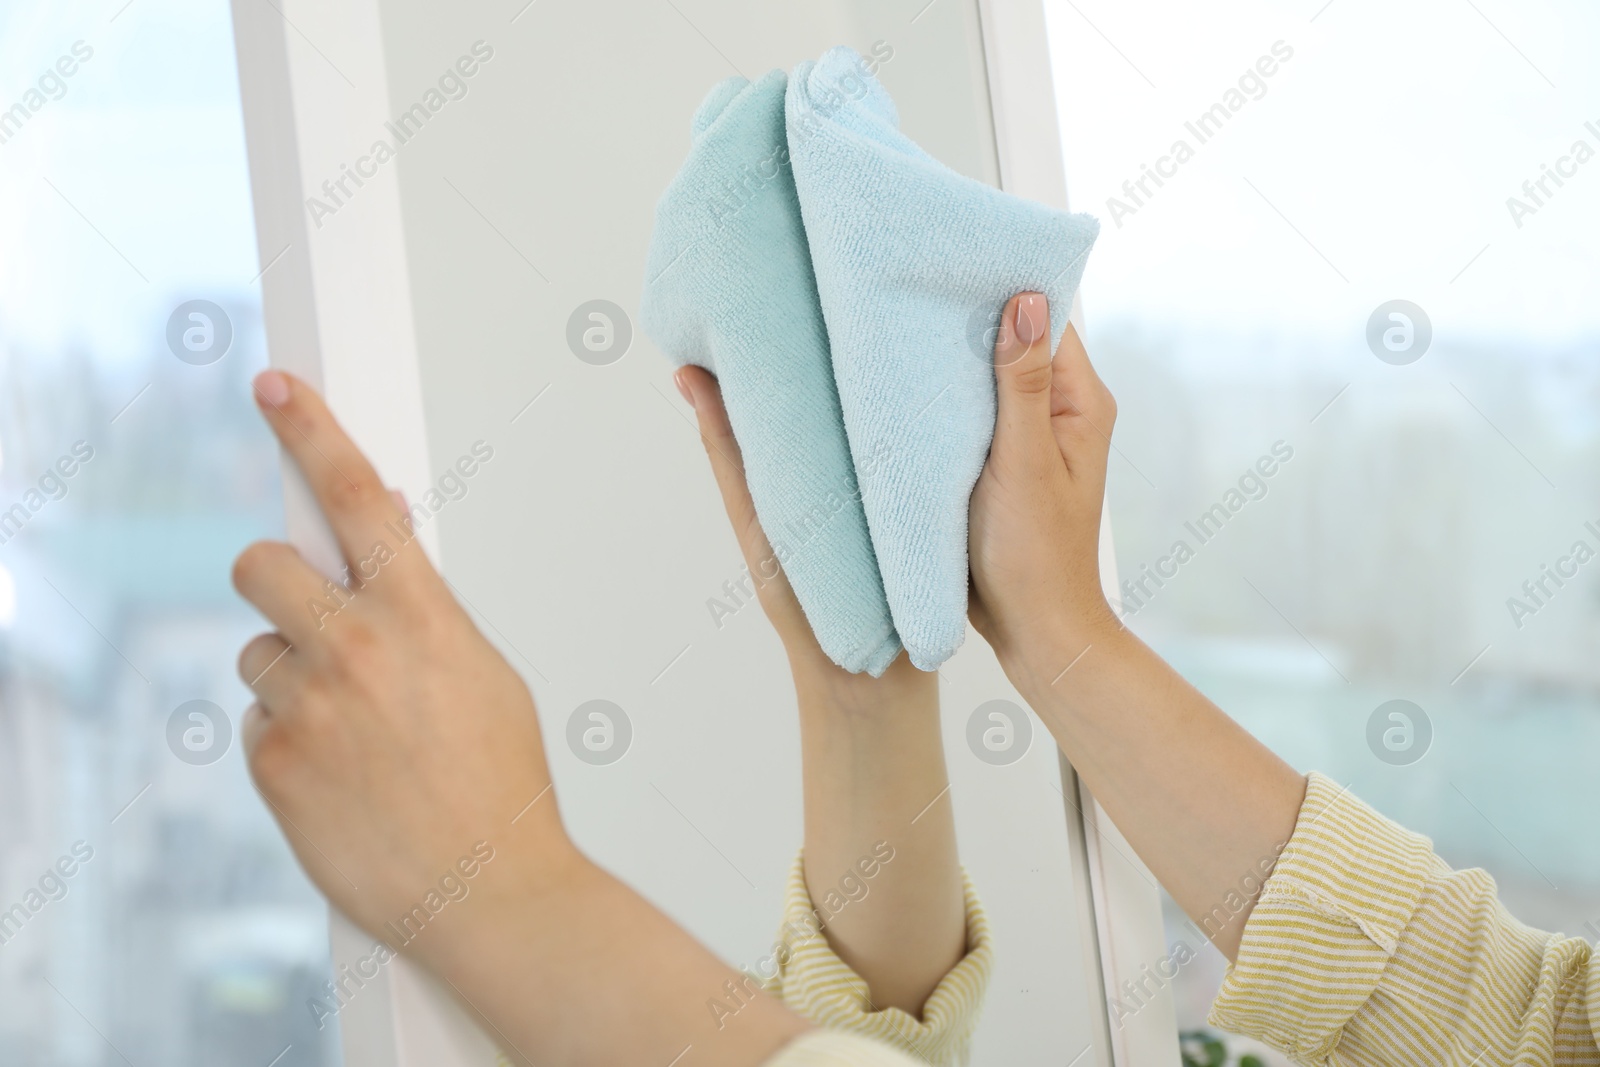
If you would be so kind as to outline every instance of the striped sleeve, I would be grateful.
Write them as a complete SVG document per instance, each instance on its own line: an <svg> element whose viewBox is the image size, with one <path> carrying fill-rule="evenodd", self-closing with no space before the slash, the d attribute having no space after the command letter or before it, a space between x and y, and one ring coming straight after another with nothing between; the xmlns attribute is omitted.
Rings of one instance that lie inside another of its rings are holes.
<svg viewBox="0 0 1600 1067"><path fill-rule="evenodd" d="M814 905L806 888L802 854L793 864L786 892L784 921L779 934L776 974L765 985L794 1011L823 1028L872 1038L914 1055L917 1061L939 1067L956 1067L968 1063L971 1038L979 1017L992 968L992 946L986 918L970 880L963 871L967 935L967 954L944 976L925 1002L920 1020L899 1008L876 1009L869 998L867 983L834 952L819 926L824 914Z"/></svg>
<svg viewBox="0 0 1600 1067"><path fill-rule="evenodd" d="M1496 882L1483 870L1452 871L1434 852L1430 840L1394 824L1320 774L1312 774L1296 826L1243 931L1239 954L1211 1008L1211 1024L1267 1042L1303 1064L1373 1067L1394 1064L1540 1064L1600 1067L1600 958L1584 940L1536 931L1515 920L1498 901Z"/></svg>

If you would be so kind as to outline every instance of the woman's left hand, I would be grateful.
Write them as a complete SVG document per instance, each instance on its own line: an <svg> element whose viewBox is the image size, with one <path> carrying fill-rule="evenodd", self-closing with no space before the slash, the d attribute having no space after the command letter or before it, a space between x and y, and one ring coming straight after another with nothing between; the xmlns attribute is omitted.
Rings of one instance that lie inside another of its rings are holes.
<svg viewBox="0 0 1600 1067"><path fill-rule="evenodd" d="M270 371L257 379L257 405L305 477L333 530L353 580L330 583L286 543L262 541L247 548L234 565L233 584L277 629L251 640L239 657L240 674L257 697L240 730L252 773L304 868L338 908L371 933L400 918L478 846L498 856L474 879L488 885L563 877L575 855L561 827L533 700L523 681L467 616L408 528L409 519L315 391L287 375Z"/></svg>
<svg viewBox="0 0 1600 1067"><path fill-rule="evenodd" d="M540 1064L682 1063L681 1067L751 1067L804 1030L804 1024L771 998L756 992L732 1020L716 1021L704 1004L744 980L643 899L580 855L561 827L533 700L521 678L479 632L407 529L405 514L314 390L285 375L270 371L257 379L257 400L269 424L305 476L356 578L348 587L325 580L287 544L264 542L247 548L234 567L235 585L278 629L253 640L241 654L240 673L258 697L241 730L252 774L308 874L339 909L394 951L403 951L443 978L487 1020L505 1051Z"/></svg>
<svg viewBox="0 0 1600 1067"><path fill-rule="evenodd" d="M838 955L868 982L874 1004L918 1014L932 989L961 958L966 948L964 899L941 735L937 673L918 671L903 652L879 678L844 670L824 654L760 524L746 480L742 458L715 378L702 368L687 365L674 375L679 388L696 411L702 437L728 514L762 606L788 653L797 695L803 755L806 883L814 901L823 900L876 846L893 848L895 860L874 878L871 899L830 919L825 934Z"/></svg>
<svg viewBox="0 0 1600 1067"><path fill-rule="evenodd" d="M678 369L673 380L686 401L695 409L702 441L759 602L795 668L839 676L837 680L868 676L854 676L832 662L823 651L760 523L746 479L741 450L736 442L717 379L701 367L690 365Z"/></svg>

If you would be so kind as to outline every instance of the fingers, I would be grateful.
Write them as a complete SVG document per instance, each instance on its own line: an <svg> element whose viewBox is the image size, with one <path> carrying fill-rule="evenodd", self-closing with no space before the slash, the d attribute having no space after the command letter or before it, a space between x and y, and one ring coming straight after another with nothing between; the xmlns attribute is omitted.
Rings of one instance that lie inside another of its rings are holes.
<svg viewBox="0 0 1600 1067"><path fill-rule="evenodd" d="M376 543L387 543L395 548L396 534L384 525L401 517L394 500L367 458L343 430L317 392L294 377L278 371L267 371L255 378L254 389L258 405L278 439L300 469L331 526L347 562L353 564L371 554Z"/></svg>
<svg viewBox="0 0 1600 1067"><path fill-rule="evenodd" d="M716 378L702 368L692 365L681 368L673 377L680 390L695 409L703 442L728 515L749 563L770 556L770 548L756 518L755 508L747 484L741 451L735 439Z"/></svg>
<svg viewBox="0 0 1600 1067"><path fill-rule="evenodd" d="M1046 447L1055 448L1050 428L1052 371L1049 347L1050 319L1048 301L1041 293L1021 293L1009 300L1003 312L994 352L997 400L997 414L993 450L1019 460L1044 453Z"/></svg>
<svg viewBox="0 0 1600 1067"><path fill-rule="evenodd" d="M1103 469L1110 446L1110 438L1117 411L1114 398L1093 367L1075 327L1069 322L1064 332L1054 360L1051 405L1051 421L1058 443L1067 459L1069 469L1077 473L1088 463L1091 470L1096 465Z"/></svg>
<svg viewBox="0 0 1600 1067"><path fill-rule="evenodd" d="M293 547L282 542L262 541L247 547L235 561L232 576L234 588L291 642L304 644L323 628L329 615L337 612L343 602L328 591L328 582L309 566Z"/></svg>
<svg viewBox="0 0 1600 1067"><path fill-rule="evenodd" d="M279 633L263 633L252 639L241 652L238 663L239 675L258 698L247 710L240 723L240 739L254 776L257 769L255 756L262 739L275 722L271 708L285 709L284 695L295 691L302 683L301 673L303 666L296 649Z"/></svg>
<svg viewBox="0 0 1600 1067"><path fill-rule="evenodd" d="M300 660L294 655L293 646L279 633L263 633L252 639L241 652L238 663L239 676L266 707L278 707L280 695L291 690L300 669Z"/></svg>
<svg viewBox="0 0 1600 1067"><path fill-rule="evenodd" d="M272 718L259 701L248 708L240 723L240 739L247 760L251 765L253 775L255 766L255 754L264 736L272 724Z"/></svg>

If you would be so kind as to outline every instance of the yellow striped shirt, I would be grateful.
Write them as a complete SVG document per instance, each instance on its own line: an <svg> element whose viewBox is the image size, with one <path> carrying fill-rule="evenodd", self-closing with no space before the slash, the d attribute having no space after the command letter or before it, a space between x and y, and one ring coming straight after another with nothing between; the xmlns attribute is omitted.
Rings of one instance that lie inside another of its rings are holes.
<svg viewBox="0 0 1600 1067"><path fill-rule="evenodd" d="M1585 940L1533 930L1512 917L1498 900L1496 882L1483 870L1452 871L1434 852L1430 841L1388 820L1328 779L1313 772L1294 831L1246 924L1239 953L1211 1009L1211 1024L1267 1042L1301 1063L1347 1067L1441 1064L1476 1067L1504 1064L1600 1066L1600 957Z"/></svg>
<svg viewBox="0 0 1600 1067"><path fill-rule="evenodd" d="M802 855L794 862L787 887L783 923L779 934L778 971L766 987L806 1020L845 1036L872 1038L917 1057L915 1061L939 1067L960 1067L968 1062L971 1038L979 1017L992 968L993 950L986 917L970 880L963 871L968 953L944 976L925 1002L921 1020L896 1007L877 1009L870 1000L867 983L835 953L818 927L813 904L806 887ZM808 1038L798 1042L769 1062L769 1067L794 1067L835 1062L824 1058L825 1050L854 1049L853 1058L839 1058L838 1063L891 1067L905 1061L903 1055L881 1060L870 1059L872 1042ZM803 1048L812 1059L784 1059Z"/></svg>

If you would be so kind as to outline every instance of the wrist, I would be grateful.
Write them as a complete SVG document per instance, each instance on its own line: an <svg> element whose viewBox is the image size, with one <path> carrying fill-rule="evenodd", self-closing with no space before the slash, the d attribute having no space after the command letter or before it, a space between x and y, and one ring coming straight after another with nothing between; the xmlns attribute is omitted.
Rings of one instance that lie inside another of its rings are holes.
<svg viewBox="0 0 1600 1067"><path fill-rule="evenodd" d="M1021 695L1036 707L1071 696L1098 666L1108 658L1122 658L1139 642L1108 607L1104 614L1055 619L1047 624L1035 627L996 648L996 654L1009 679Z"/></svg>
<svg viewBox="0 0 1600 1067"><path fill-rule="evenodd" d="M432 969L449 974L465 961L494 957L510 930L529 935L528 923L541 917L567 915L600 870L574 845L557 818L536 821L529 816L521 826L513 826L510 834L493 842L492 859L483 863L469 893L440 926L437 937L420 937L406 948Z"/></svg>
<svg viewBox="0 0 1600 1067"><path fill-rule="evenodd" d="M802 719L865 719L880 723L918 719L938 720L938 677L936 672L919 672L902 653L878 679L866 673L849 673L827 659L803 655L790 657L791 671Z"/></svg>
<svg viewBox="0 0 1600 1067"><path fill-rule="evenodd" d="M501 881L488 890L470 915L463 909L455 926L418 960L491 1023L495 1035L531 1063L667 1063L688 1043L708 1051L695 1062L733 1065L763 1062L805 1029L805 1024L775 1000L761 995L746 1003L726 1028L704 1008L707 996L720 996L741 977L626 885L569 845L545 852L529 847L508 856ZM662 983L661 974L673 974L673 982Z"/></svg>

